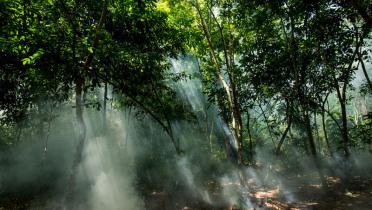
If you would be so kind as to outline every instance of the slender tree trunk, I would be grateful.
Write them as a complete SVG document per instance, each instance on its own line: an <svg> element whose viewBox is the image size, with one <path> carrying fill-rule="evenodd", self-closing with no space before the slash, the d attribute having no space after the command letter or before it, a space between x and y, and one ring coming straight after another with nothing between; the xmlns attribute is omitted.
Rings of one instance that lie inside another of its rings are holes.
<svg viewBox="0 0 372 210"><path fill-rule="evenodd" d="M226 135L225 131L223 131L223 135L225 146L226 154L226 158L232 162L235 163L237 162L237 152L231 142L229 137Z"/></svg>
<svg viewBox="0 0 372 210"><path fill-rule="evenodd" d="M342 88L342 94L338 85L337 86L337 90L336 88L338 100L340 105L341 113L341 118L342 122L341 129L341 134L343 141L343 146L344 154L347 158L349 156L348 143L349 141L348 134L347 119L346 104L346 84L344 84Z"/></svg>
<svg viewBox="0 0 372 210"><path fill-rule="evenodd" d="M233 105L232 110L234 116L233 121L233 126L237 143L238 146L237 151L238 164L243 164L244 162L242 154L243 150L243 126L240 109L239 109L237 101L237 99L234 95L233 99L234 101Z"/></svg>
<svg viewBox="0 0 372 210"><path fill-rule="evenodd" d="M321 162L317 154L316 147L313 134L312 131L311 120L310 115L307 110L304 114L305 125L309 143L310 148L311 156L315 164L316 169L318 173L320 181L321 181L322 185L326 185L327 183L323 173L322 170Z"/></svg>
<svg viewBox="0 0 372 210"><path fill-rule="evenodd" d="M331 149L329 140L327 131L326 127L325 118L325 111L323 110L321 114L322 122L322 127L324 135L325 140L326 142L327 148L330 154L333 155L332 149ZM324 107L323 108L324 110Z"/></svg>
<svg viewBox="0 0 372 210"><path fill-rule="evenodd" d="M341 104L342 123L342 129L343 147L345 155L345 156L349 156L348 144L349 142L348 133L347 118L346 105L344 100Z"/></svg>
<svg viewBox="0 0 372 210"><path fill-rule="evenodd" d="M107 120L106 116L107 110L107 90L108 92L107 82L105 82L104 90L103 103L103 108L102 112L103 110L102 116L103 120L102 118L103 126L103 130L106 131Z"/></svg>
<svg viewBox="0 0 372 210"><path fill-rule="evenodd" d="M308 138L308 142L310 147L310 151L313 157L316 157L317 155L316 148L312 131L312 129L310 117L308 111L305 111L304 115L305 127Z"/></svg>
<svg viewBox="0 0 372 210"><path fill-rule="evenodd" d="M325 110L325 111L328 115L333 121L340 131L340 133L342 129L341 126L335 117L334 115L333 117L333 115L330 111L329 105L327 101L328 108L326 109Z"/></svg>
<svg viewBox="0 0 372 210"><path fill-rule="evenodd" d="M250 115L248 111L247 112L247 131L249 139L249 161L253 162L253 142L250 126Z"/></svg>
<svg viewBox="0 0 372 210"><path fill-rule="evenodd" d="M370 89L371 92L372 90L372 83L370 79L367 71L362 57L360 53L358 51L358 58L361 64L362 69L368 85Z"/></svg>
<svg viewBox="0 0 372 210"><path fill-rule="evenodd" d="M75 81L76 88L75 86L75 90L76 116L79 131L78 132L78 143L76 149L75 156L73 162L72 169L69 180L67 193L65 197L65 199L72 195L74 191L76 176L78 171L78 167L82 160L84 146L86 138L86 127L83 116L83 107L84 107L82 99L83 79L79 79Z"/></svg>
<svg viewBox="0 0 372 210"><path fill-rule="evenodd" d="M228 82L226 80L221 70L221 65L218 58L218 55L215 50L210 32L205 19L203 15L198 1L194 1L194 5L199 17L202 30L207 41L212 61L216 69L215 73L219 81L222 85L226 94L228 101L228 106L232 121L232 132L237 143L237 158L238 164L243 164L243 158L242 154L243 146L243 125L241 111L239 106L238 93L237 93L234 81L234 76L232 70L233 70L231 58L233 58L233 52L228 51L228 45L223 34L223 30L221 26L214 15L212 10L210 10L210 13L214 19L218 27L222 39L224 50L223 49L224 54L225 64L227 68Z"/></svg>
<svg viewBox="0 0 372 210"><path fill-rule="evenodd" d="M232 125L237 143L238 146L237 151L238 160L238 164L242 164L244 160L242 155L243 145L243 127L242 114L239 105L238 97L239 98L238 94L236 90L235 81L233 72L234 66L234 56L233 47L231 41L231 37L227 39L224 35L223 29L219 22L214 14L213 10L209 6L209 12L214 20L219 30L221 37L224 55L225 63L227 71L228 78L230 83L226 91L229 103L229 106L232 118ZM231 36L230 20L228 17L228 29ZM199 14L202 18L199 6L198 7ZM209 36L208 40L211 40L210 34ZM208 34L210 33L205 33Z"/></svg>
<svg viewBox="0 0 372 210"><path fill-rule="evenodd" d="M292 115L291 110L292 112L291 106L288 100L286 100L287 106L286 110L287 126L284 132L281 137L280 141L279 142L275 153L278 154L280 153L281 148L282 144L283 144L288 132L289 132L292 122Z"/></svg>
<svg viewBox="0 0 372 210"><path fill-rule="evenodd" d="M325 119L326 109L326 104L327 104L329 108L328 99L330 92L328 92L325 97L324 99L320 99L322 100L321 115L322 125L322 129L324 134L324 138L326 143L327 148L331 156L333 156L333 153L331 148L330 143L328 136L326 125Z"/></svg>
<svg viewBox="0 0 372 210"><path fill-rule="evenodd" d="M76 176L78 171L78 167L81 163L86 137L86 127L83 116L83 110L84 106L83 101L83 89L85 80L77 66L77 61L76 50L78 38L78 29L71 14L67 9L63 1L61 0L61 3L66 13L67 17L71 24L73 33L72 40L72 56L73 58L72 67L74 71L75 83L75 93L76 113L76 117L79 131L78 138L78 142L74 159L72 164L72 168L70 176L67 184L67 188L64 196L62 202L63 206L67 198L73 195L75 184ZM94 54L99 42L99 38L98 33L101 29L104 23L105 18L107 13L107 1L104 1L104 5L102 9L100 18L98 24L96 28L96 34L92 45L93 53L89 53L86 58L84 65L83 72L89 72L93 60Z"/></svg>
<svg viewBox="0 0 372 210"><path fill-rule="evenodd" d="M322 147L319 135L318 122L317 124L316 112L314 112L314 124L316 135L317 149L320 154L321 150Z"/></svg>
<svg viewBox="0 0 372 210"><path fill-rule="evenodd" d="M283 134L282 135L276 150L276 154L279 154L281 149L282 144L283 144L286 137L289 131L291 126L292 120L290 120L292 119L288 120L288 123L286 128Z"/></svg>

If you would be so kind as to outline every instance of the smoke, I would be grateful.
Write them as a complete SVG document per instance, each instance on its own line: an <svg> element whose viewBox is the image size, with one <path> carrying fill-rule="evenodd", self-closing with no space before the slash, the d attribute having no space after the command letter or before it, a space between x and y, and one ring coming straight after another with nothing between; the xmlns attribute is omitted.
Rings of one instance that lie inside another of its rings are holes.
<svg viewBox="0 0 372 210"><path fill-rule="evenodd" d="M26 208L38 208L52 209L62 205L69 209L144 209L144 203L136 189L136 173L135 150L133 146L136 130L131 127L132 122L125 118L129 116L131 121L136 121L136 118L127 114L123 111L108 110L107 131L102 128L102 113L93 109L86 109L84 116L87 127L86 143L83 153L83 159L77 171L72 172L72 163L76 154L77 127L74 118L74 110L67 104L62 110L56 110L57 117L51 123L48 140L27 129L21 137L20 144L15 146L9 151L5 151L0 154L1 159L0 194L7 195L24 195L27 199L19 202L30 202ZM61 203L67 187L71 173L77 173L72 199L65 203ZM19 201L5 200L0 200L4 204ZM128 135L132 135L131 140L127 141ZM39 196L34 200L33 195ZM40 200L47 200L43 204ZM47 144L46 153L44 150Z"/></svg>
<svg viewBox="0 0 372 210"><path fill-rule="evenodd" d="M49 192L59 193L63 187L64 180L68 173L72 159L70 151L74 149L73 141L75 134L72 128L73 121L71 109L58 109L56 112L64 113L64 116L53 121L49 131L51 134L47 139L44 135L42 138L39 132L39 128L32 129L24 128L19 132L21 133L19 142L8 149L0 151L0 199L3 206L13 202L26 202L26 200L32 199L33 194L40 194L40 198L54 199L54 193L49 194ZM17 196L25 200L18 201L12 198ZM30 204L23 204L26 209L30 207ZM47 144L47 152L43 151ZM70 129L69 133L63 132ZM47 129L43 128L45 134Z"/></svg>
<svg viewBox="0 0 372 210"><path fill-rule="evenodd" d="M105 132L103 136L95 136L88 137L87 145L85 149L84 160L82 164L82 177L90 180L91 188L88 193L90 209L110 209L114 210L121 209L144 209L144 204L136 190L136 172L135 149L133 145L134 141L127 140L128 135L133 135L130 130L131 128L124 116L129 116L117 111L111 110L108 118L109 130ZM94 123L99 116L92 114L88 117L90 123ZM88 125L91 128L96 126Z"/></svg>
<svg viewBox="0 0 372 210"><path fill-rule="evenodd" d="M77 137L79 133L74 111L71 104L65 104L53 111L57 117L52 120L50 128L44 123L44 135L40 135L33 129L25 129L20 138L20 143L9 150L0 153L0 196L13 194L17 195L24 194L26 198L24 209L55 209L62 205L67 209L97 209L117 210L146 209L157 210L190 208L196 209L224 208L233 206L248 209L257 208L269 199L277 199L290 203L300 202L304 197L299 193L300 187L309 186L317 187L322 184L319 174L329 177L340 177L344 179L357 174L361 176L369 177L372 170L370 153L353 152L348 162L339 153L320 160L320 167L316 166L313 159L289 144L283 144L286 154L281 156L274 155L271 142L256 147L255 153L256 165L251 167L237 166L228 161L225 153L227 140L231 145L236 144L227 126L221 118L216 107L209 104L202 91L202 82L197 78L198 70L195 60L187 57L178 60L171 60L175 74L184 72L195 76L188 80L182 80L173 85L176 89L177 95L186 105L190 105L195 115L195 121L175 120L171 122L174 134L181 147L182 155L177 155L169 137L159 125L147 116L138 117L136 109L116 109L108 106L105 120L101 111L90 108L85 109L84 114L87 130L86 142L83 153L83 158L76 172L76 178L73 198L61 204L71 174L72 163L76 154ZM7 203L16 201L0 199L1 205L7 207ZM47 153L43 152L47 141ZM45 133L50 133L47 139Z"/></svg>

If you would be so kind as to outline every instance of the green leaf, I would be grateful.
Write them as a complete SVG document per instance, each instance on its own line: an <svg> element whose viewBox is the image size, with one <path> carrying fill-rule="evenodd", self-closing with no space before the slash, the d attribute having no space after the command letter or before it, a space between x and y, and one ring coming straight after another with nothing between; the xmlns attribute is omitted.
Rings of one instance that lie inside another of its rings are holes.
<svg viewBox="0 0 372 210"><path fill-rule="evenodd" d="M89 54L90 52L92 55L93 51L93 48L92 47L88 47Z"/></svg>
<svg viewBox="0 0 372 210"><path fill-rule="evenodd" d="M29 58L26 58L22 59L22 64L25 65L30 64L31 63L31 59Z"/></svg>

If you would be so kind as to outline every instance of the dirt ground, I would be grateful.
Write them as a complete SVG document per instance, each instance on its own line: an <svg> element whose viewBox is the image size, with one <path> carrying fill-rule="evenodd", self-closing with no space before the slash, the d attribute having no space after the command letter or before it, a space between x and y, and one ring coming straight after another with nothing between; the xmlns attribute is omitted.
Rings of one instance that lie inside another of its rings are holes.
<svg viewBox="0 0 372 210"><path fill-rule="evenodd" d="M344 189L338 177L327 177L327 187L322 187L316 184L312 184L297 186L297 191L293 192L297 199L297 202L286 202L281 199L281 192L280 191L275 194L270 194L267 196L263 196L267 200L261 207L256 209L294 210L301 209L327 210L331 209L338 210L372 210L372 179L363 179L360 177L354 177L349 181L348 189Z"/></svg>
<svg viewBox="0 0 372 210"><path fill-rule="evenodd" d="M146 200L146 208L150 210L244 210L292 210L353 210L372 210L372 179L362 178L357 176L350 179L347 190L342 184L340 178L336 177L326 177L327 186L322 186L316 183L312 183L304 185L292 186L291 194L296 197L295 201L289 202L286 190L275 187L263 187L259 188L252 184L249 191L244 194L251 202L252 207L246 208L241 208L234 206L229 206L223 203L207 204L195 198L184 197L183 201L173 195L168 195L163 192L153 192ZM288 182L298 183L298 177L289 177ZM172 201L177 200L177 202Z"/></svg>
<svg viewBox="0 0 372 210"><path fill-rule="evenodd" d="M318 183L309 183L305 185L293 185L290 194L296 197L295 201L289 201L287 191L277 186L258 187L253 183L248 183L249 190L242 195L250 200L252 207L244 209L264 210L300 210L304 209L325 210L372 210L372 178L364 178L356 176L350 179L347 190L342 184L340 178L336 177L326 177L327 187L319 185ZM242 210L245 208L240 208L236 206L230 206L225 203L206 203L202 201L196 196L186 195L181 192L176 193L156 192L155 191L150 193L144 198L146 210ZM41 207L43 202L38 195L28 196L20 196L17 194L9 194L0 196L0 210L36 209L31 207L36 202L40 203ZM299 179L303 179L307 177L288 177L288 184L295 183L299 183ZM218 192L218 186L212 182L210 184L211 193L214 191ZM223 196L215 192L215 198Z"/></svg>

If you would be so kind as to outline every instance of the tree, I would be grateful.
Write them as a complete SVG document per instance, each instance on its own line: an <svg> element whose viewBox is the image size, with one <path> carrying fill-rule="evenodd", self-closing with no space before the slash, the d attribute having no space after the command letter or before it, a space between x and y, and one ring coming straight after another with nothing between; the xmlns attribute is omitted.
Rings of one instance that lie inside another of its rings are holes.
<svg viewBox="0 0 372 210"><path fill-rule="evenodd" d="M171 129L169 114L157 116L154 112L162 111L173 106L173 110L178 110L172 98L173 92L164 81L172 77L166 74L169 66L167 59L176 56L182 49L183 42L182 35L177 36L178 30L167 22L167 15L156 7L155 1L151 0L139 1L88 1L63 1L59 0L51 1L35 1L19 0L19 1L1 1L2 28L1 35L6 38L1 40L1 82L2 92L0 108L5 111L4 115L11 120L18 121L23 115L27 115L32 107L40 97L48 96L47 100L66 101L74 91L76 115L80 133L69 184L68 191L72 191L77 167L80 163L85 142L86 130L83 115L83 109L86 104L82 95L90 89L98 88L104 83L111 84L116 92L126 96L126 103L134 105L157 120L174 141Z"/></svg>

